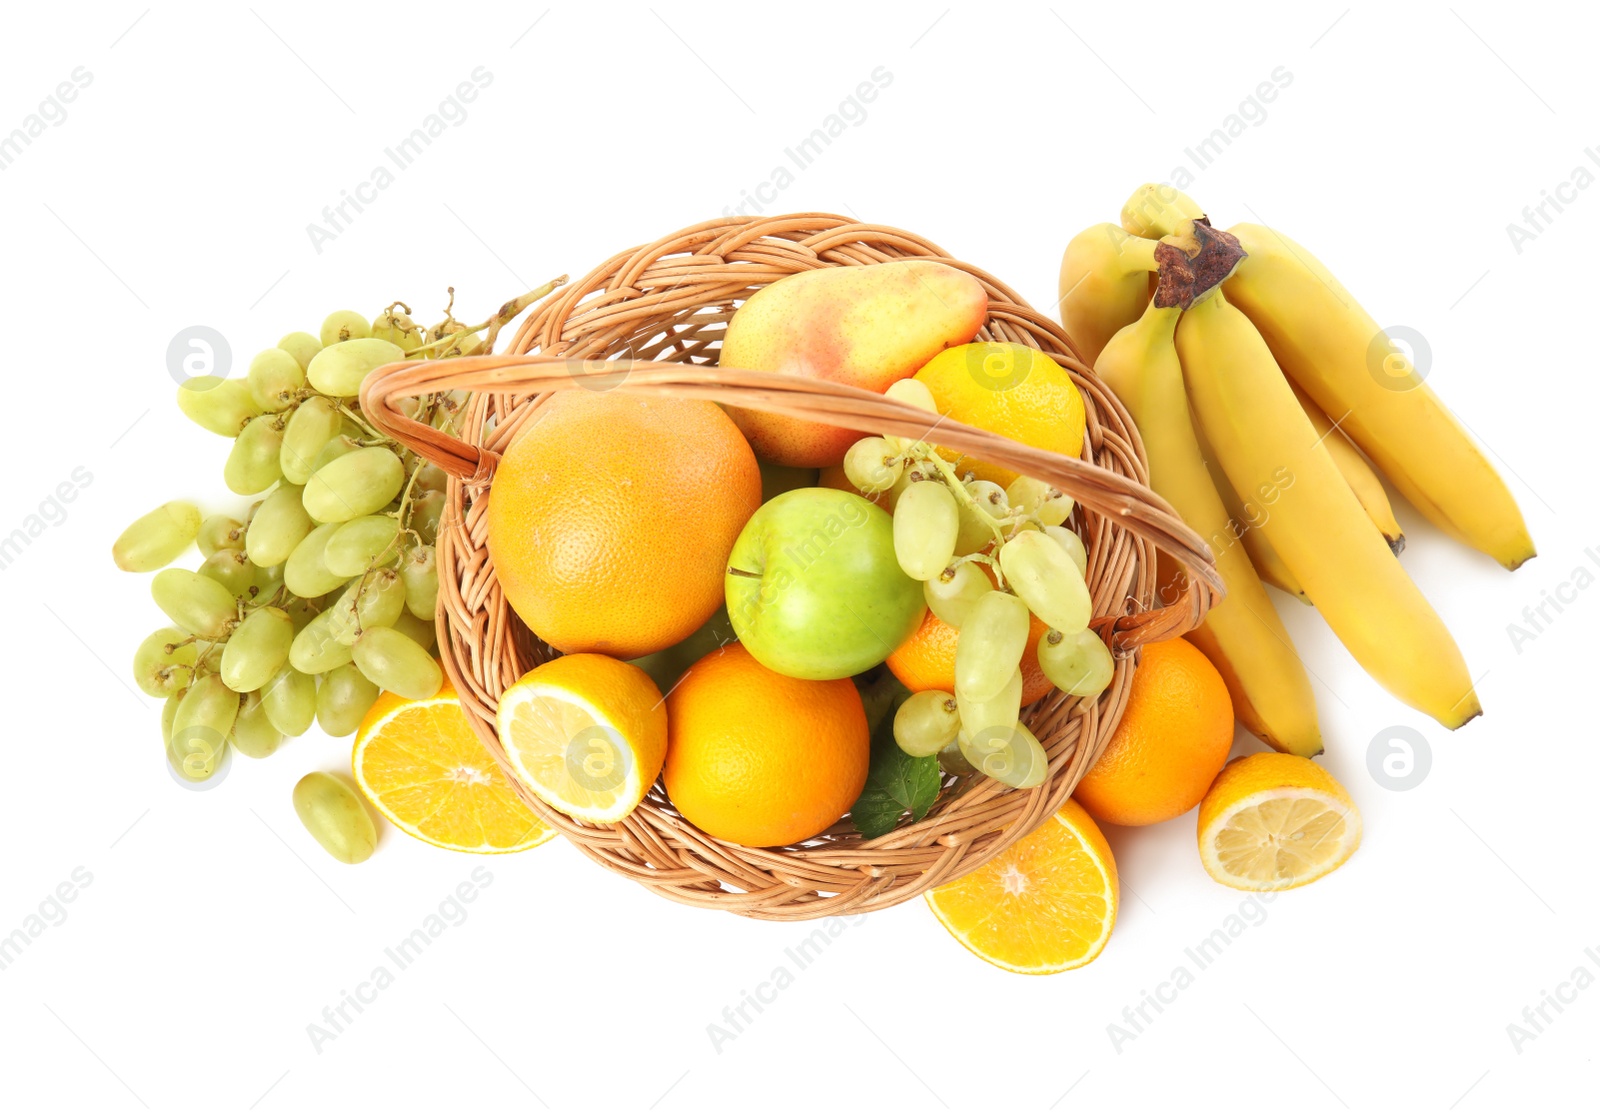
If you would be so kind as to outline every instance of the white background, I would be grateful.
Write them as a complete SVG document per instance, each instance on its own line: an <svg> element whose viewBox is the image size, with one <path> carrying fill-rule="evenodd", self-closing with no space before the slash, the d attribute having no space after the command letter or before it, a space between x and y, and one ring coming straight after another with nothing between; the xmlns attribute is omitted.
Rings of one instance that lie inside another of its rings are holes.
<svg viewBox="0 0 1600 1119"><path fill-rule="evenodd" d="M1507 628L1581 569L1600 575L1600 528L1578 449L1594 443L1593 239L1600 189L1588 188L1519 253L1505 230L1599 145L1589 28L1531 7L1266 6L738 5L338 5L13 5L0 70L0 134L18 126L79 65L93 82L0 176L1 282L11 465L0 501L0 536L11 532L79 466L93 481L1 576L10 636L0 932L9 931L81 866L93 881L0 976L0 1108L10 1114L417 1114L462 1106L564 1114L1087 1113L1505 1113L1592 1101L1600 989L1561 987L1574 1001L1518 1053L1506 1027L1580 968L1600 980L1600 909L1593 886L1595 637L1600 591L1584 586L1533 640L1515 644ZM562 843L494 861L436 851L390 831L367 865L334 864L296 824L288 791L306 770L348 765L348 743L309 735L198 795L166 774L153 702L125 682L134 644L159 622L145 583L111 567L108 544L131 516L176 495L239 509L219 484L227 444L181 419L164 359L169 339L193 323L222 330L239 360L346 304L370 313L399 297L433 317L451 283L468 313L738 204L878 66L893 77L866 113L765 210L830 210L917 231L1051 307L1061 247L1083 225L1110 219L1139 182L1166 178L1278 66L1293 81L1189 189L1221 224L1259 219L1313 247L1383 323L1417 328L1432 345L1432 382L1492 451L1527 513L1541 556L1514 576L1446 541L1402 506L1411 544L1403 559L1460 639L1488 714L1453 736L1413 715L1365 678L1310 611L1283 606L1316 676L1331 768L1364 812L1365 845L1335 876L1277 900L1203 972L1184 954L1251 900L1210 882L1195 854L1193 815L1142 831L1111 829L1125 900L1111 945L1090 968L1050 978L1013 977L970 958L917 902L853 923L803 972L784 953L812 930L681 908L600 870ZM305 230L480 65L493 77L467 114L319 254ZM319 1055L306 1031L480 864L494 876L454 926ZM1368 772L1369 742L1394 725L1417 728L1432 748L1431 770L1413 791L1386 791ZM782 965L796 981L718 1053L706 1028ZM1120 1053L1106 1028L1182 965L1195 979Z"/></svg>

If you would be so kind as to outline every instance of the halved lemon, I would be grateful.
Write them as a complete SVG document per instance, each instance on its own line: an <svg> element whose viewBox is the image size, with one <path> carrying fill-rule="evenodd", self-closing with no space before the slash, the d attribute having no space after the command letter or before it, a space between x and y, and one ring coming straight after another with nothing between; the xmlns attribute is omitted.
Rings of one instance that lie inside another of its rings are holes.
<svg viewBox="0 0 1600 1119"><path fill-rule="evenodd" d="M536 847L556 834L517 795L496 761L467 723L456 694L448 683L433 698L414 700L383 692L362 721L355 739L352 762L354 777L367 800L401 830L428 843L451 850L483 854L507 853Z"/></svg>
<svg viewBox="0 0 1600 1119"><path fill-rule="evenodd" d="M1199 806L1198 838L1201 861L1217 882L1240 890L1277 891L1295 888L1320 878L1344 863L1361 843L1361 816L1343 787L1319 764L1298 756L1266 752L1240 757L1223 768Z"/></svg>
<svg viewBox="0 0 1600 1119"><path fill-rule="evenodd" d="M562 656L533 669L502 694L497 717L499 737L517 775L544 801L562 813L590 823L605 824L623 819L640 803L661 772L667 746L667 715L660 691L642 668L601 654L581 653Z"/></svg>
<svg viewBox="0 0 1600 1119"><path fill-rule="evenodd" d="M977 870L925 894L935 916L961 944L987 963L1021 974L1050 974L1081 967L1099 956L1115 925L1119 895L1117 874L1110 847L1092 818L1070 799L1055 816Z"/></svg>

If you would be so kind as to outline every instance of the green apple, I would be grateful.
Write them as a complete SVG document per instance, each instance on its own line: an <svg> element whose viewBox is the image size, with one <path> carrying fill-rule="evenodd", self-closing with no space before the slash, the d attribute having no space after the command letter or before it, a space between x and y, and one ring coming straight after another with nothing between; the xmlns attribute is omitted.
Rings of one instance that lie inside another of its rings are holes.
<svg viewBox="0 0 1600 1119"><path fill-rule="evenodd" d="M739 639L759 662L778 673L804 679L837 679L852 676L882 662L919 627L926 607L921 584L903 572L895 556L891 516L853 492L814 487L788 491L762 505L751 517L732 548L725 585L729 618Z"/></svg>

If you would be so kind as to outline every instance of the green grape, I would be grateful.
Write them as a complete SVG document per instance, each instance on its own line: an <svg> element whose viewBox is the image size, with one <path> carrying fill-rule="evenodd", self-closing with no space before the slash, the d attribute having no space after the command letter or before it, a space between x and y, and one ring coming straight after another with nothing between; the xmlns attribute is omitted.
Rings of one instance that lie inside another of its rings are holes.
<svg viewBox="0 0 1600 1119"><path fill-rule="evenodd" d="M405 609L405 588L399 573L390 568L381 568L351 582L331 609L330 631L336 640L351 646L366 629L391 626Z"/></svg>
<svg viewBox="0 0 1600 1119"><path fill-rule="evenodd" d="M1071 633L1085 629L1091 618L1091 600L1084 578L1068 553L1056 540L1039 532L1022 532L1001 546L999 554L1001 569L1007 582L1033 613L1052 628Z"/></svg>
<svg viewBox="0 0 1600 1119"><path fill-rule="evenodd" d="M342 430L343 418L332 401L322 397L312 397L299 404L286 424L279 456L280 468L286 480L296 485L304 485L314 471L319 454Z"/></svg>
<svg viewBox="0 0 1600 1119"><path fill-rule="evenodd" d="M260 352L252 359L247 375L253 400L262 412L280 412L293 405L296 395L306 384L306 374L293 355L279 347Z"/></svg>
<svg viewBox="0 0 1600 1119"><path fill-rule="evenodd" d="M327 672L353 660L352 647L336 641L330 630L332 608L317 615L294 636L289 653L289 663L296 670L307 675L315 675Z"/></svg>
<svg viewBox="0 0 1600 1119"><path fill-rule="evenodd" d="M324 348L346 340L366 338L370 336L370 323L356 311L340 310L332 313L326 317L320 328L320 344Z"/></svg>
<svg viewBox="0 0 1600 1119"><path fill-rule="evenodd" d="M397 496L405 481L404 470L398 457L386 447L374 446L353 451L320 468L307 482L303 496L303 504L312 517L323 524L343 522L381 510Z"/></svg>
<svg viewBox="0 0 1600 1119"><path fill-rule="evenodd" d="M356 793L341 779L325 773L314 772L305 775L294 787L292 800L296 814L309 834L335 859L348 864L361 863L371 856L377 845L376 831L372 820Z"/></svg>
<svg viewBox="0 0 1600 1119"><path fill-rule="evenodd" d="M423 345L422 331L406 313L387 308L371 321L371 337L389 342L399 347L404 351L411 351Z"/></svg>
<svg viewBox="0 0 1600 1119"><path fill-rule="evenodd" d="M408 526L418 534L424 543L432 544L436 542L446 505L446 494L438 491L430 491L413 501L409 507Z"/></svg>
<svg viewBox="0 0 1600 1119"><path fill-rule="evenodd" d="M323 732L334 738L352 734L359 726L362 719L380 694L380 689L365 678L355 664L346 664L332 670L322 677L316 695L316 721Z"/></svg>
<svg viewBox="0 0 1600 1119"><path fill-rule="evenodd" d="M251 562L243 551L227 549L211 553L197 568L196 573L218 583L236 597L250 597L259 575L257 567Z"/></svg>
<svg viewBox="0 0 1600 1119"><path fill-rule="evenodd" d="M859 440L849 448L844 458L843 467L846 477L857 490L867 494L874 494L892 487L902 473L903 465L900 455L884 438L869 437Z"/></svg>
<svg viewBox="0 0 1600 1119"><path fill-rule="evenodd" d="M914 694L901 704L895 716L893 727L895 741L903 752L916 758L936 754L955 739L960 722L957 712L955 697L944 691L930 690Z"/></svg>
<svg viewBox="0 0 1600 1119"><path fill-rule="evenodd" d="M277 348L289 353L303 372L307 369L311 360L322 347L322 343L317 337L301 330L284 335L277 344Z"/></svg>
<svg viewBox="0 0 1600 1119"><path fill-rule="evenodd" d="M1019 475L1006 489L1009 504L1031 516L1035 517L1045 526L1058 526L1064 523L1071 514L1074 506L1073 500L1057 488L1045 482Z"/></svg>
<svg viewBox="0 0 1600 1119"><path fill-rule="evenodd" d="M131 572L148 572L164 567L175 559L195 540L201 523L200 513L193 504L185 501L173 501L164 504L138 518L121 533L113 545L113 560L120 569Z"/></svg>
<svg viewBox="0 0 1600 1119"><path fill-rule="evenodd" d="M1051 629L1041 636L1037 646L1037 654L1041 670L1054 686L1067 694L1077 696L1099 696L1110 683L1114 672L1114 661L1110 652L1100 637L1092 631L1086 629L1074 634L1067 634Z"/></svg>
<svg viewBox="0 0 1600 1119"><path fill-rule="evenodd" d="M1023 684L1022 675L1019 668L995 696L982 700L973 700L958 691L956 698L960 733L969 740L980 743L997 732L1009 738L1009 730L1017 721L1020 713Z"/></svg>
<svg viewBox="0 0 1600 1119"><path fill-rule="evenodd" d="M246 422L261 411L255 403L246 378L224 379L212 376L196 376L178 386L177 403L184 415L203 428L216 434L232 438L239 435Z"/></svg>
<svg viewBox="0 0 1600 1119"><path fill-rule="evenodd" d="M201 644L197 671L214 675L220 672L221 660L226 648L226 641L211 639Z"/></svg>
<svg viewBox="0 0 1600 1119"><path fill-rule="evenodd" d="M940 750L938 757L941 769L946 773L956 777L970 776L975 774L979 771L967 760L957 739Z"/></svg>
<svg viewBox="0 0 1600 1119"><path fill-rule="evenodd" d="M168 748L168 756L176 772L186 780L197 782L209 779L220 766L227 748L227 739L237 715L240 697L217 676L207 675L196 679L175 710L171 743Z"/></svg>
<svg viewBox="0 0 1600 1119"><path fill-rule="evenodd" d="M371 371L385 364L406 360L404 351L394 343L378 338L361 337L331 344L317 354L310 364L306 374L311 384L318 392L337 397L354 397L358 395L362 382Z"/></svg>
<svg viewBox="0 0 1600 1119"><path fill-rule="evenodd" d="M335 524L323 524L312 530L292 551L284 564L283 581L290 593L302 598L316 598L329 593L343 584L345 578L330 572L326 567L324 557L328 541L339 526Z"/></svg>
<svg viewBox="0 0 1600 1119"><path fill-rule="evenodd" d="M365 631L353 647L355 663L366 677L383 689L411 699L429 699L438 692L443 682L442 672L438 664L421 645L391 628L373 628Z"/></svg>
<svg viewBox="0 0 1600 1119"><path fill-rule="evenodd" d="M283 435L280 417L266 414L249 421L234 443L223 469L224 482L235 494L248 495L259 493L271 487L281 476L279 460Z"/></svg>
<svg viewBox="0 0 1600 1119"><path fill-rule="evenodd" d="M317 616L321 613L323 608L321 599L307 599L290 596L284 608L290 615L297 634Z"/></svg>
<svg viewBox="0 0 1600 1119"><path fill-rule="evenodd" d="M376 564L392 560L396 552L399 533L399 522L392 514L369 514L343 522L329 538L324 554L324 563L330 572L345 578L352 578L360 575Z"/></svg>
<svg viewBox="0 0 1600 1119"><path fill-rule="evenodd" d="M893 537L895 553L903 572L915 579L924 580L933 578L950 563L958 535L959 517L956 500L942 482L927 481L913 483L900 496L893 515Z"/></svg>
<svg viewBox="0 0 1600 1119"><path fill-rule="evenodd" d="M440 467L430 463L423 463L416 473L416 486L421 490L430 490L442 493L446 491L449 475Z"/></svg>
<svg viewBox="0 0 1600 1119"><path fill-rule="evenodd" d="M980 551L995 541L994 530L969 504L961 502L958 509L959 517L958 533L954 551L960 556ZM974 503L991 517L997 519L1005 518L1008 510L1008 501L1004 490L995 483L985 480L975 480L964 485Z"/></svg>
<svg viewBox="0 0 1600 1119"><path fill-rule="evenodd" d="M259 691L265 716L272 726L286 737L297 737L305 733L314 721L316 710L316 678L285 663Z"/></svg>
<svg viewBox="0 0 1600 1119"><path fill-rule="evenodd" d="M332 462L361 448L358 435L342 432L328 440L317 453L312 462L311 474Z"/></svg>
<svg viewBox="0 0 1600 1119"><path fill-rule="evenodd" d="M925 600L929 608L940 620L959 629L979 599L995 588L977 562L957 561L923 583Z"/></svg>
<svg viewBox="0 0 1600 1119"><path fill-rule="evenodd" d="M303 503L303 487L286 483L275 488L267 497L249 524L246 537L246 553L258 567L271 567L283 564L296 547L312 530L315 526Z"/></svg>
<svg viewBox="0 0 1600 1119"><path fill-rule="evenodd" d="M1080 537L1069 529L1062 526L1046 526L1043 531L1048 536L1059 544L1066 551L1081 575L1086 575L1088 559L1085 545Z"/></svg>
<svg viewBox="0 0 1600 1119"><path fill-rule="evenodd" d="M972 700L986 700L994 697L1005 687L1017 669L1024 651L1029 631L1029 609L1014 595L992 589L984 594L971 609L959 632L955 668L956 694Z"/></svg>
<svg viewBox="0 0 1600 1119"><path fill-rule="evenodd" d="M437 645L437 631L435 621L431 616L426 619L420 618L407 610L397 619L392 628L413 641L426 650L432 651Z"/></svg>
<svg viewBox="0 0 1600 1119"><path fill-rule="evenodd" d="M135 682L144 693L153 697L170 697L188 687L192 679L197 652L194 642L185 640L190 636L177 629L166 627L155 631L145 638L137 648L133 660L133 671Z"/></svg>
<svg viewBox="0 0 1600 1119"><path fill-rule="evenodd" d="M1048 757L1037 739L1026 726L1018 721L1008 737L991 739L985 744L974 743L962 735L958 739L964 758L979 772L1013 788L1023 789L1035 787L1043 782L1048 773Z"/></svg>
<svg viewBox="0 0 1600 1119"><path fill-rule="evenodd" d="M186 689L168 696L163 705L161 715L161 723L163 746L170 749L176 712L187 691Z"/></svg>
<svg viewBox="0 0 1600 1119"><path fill-rule="evenodd" d="M406 607L415 616L432 621L436 614L439 583L436 561L436 551L433 545L418 545L407 549L402 562L400 573L404 582Z"/></svg>
<svg viewBox="0 0 1600 1119"><path fill-rule="evenodd" d="M203 557L208 557L218 550L242 548L245 535L245 526L235 518L220 514L207 517L200 523L196 538L196 542Z"/></svg>
<svg viewBox="0 0 1600 1119"><path fill-rule="evenodd" d="M885 396L929 412L937 412L937 405L931 392L924 383L913 378L905 378L890 385L884 392Z"/></svg>
<svg viewBox="0 0 1600 1119"><path fill-rule="evenodd" d="M292 622L286 612L276 607L262 607L253 612L232 632L221 662L221 678L234 691L242 693L256 690L267 683L285 662L295 636Z"/></svg>
<svg viewBox="0 0 1600 1119"><path fill-rule="evenodd" d="M187 632L215 637L225 634L237 616L235 596L214 580L196 573L170 567L158 573L151 582L151 593L158 607L181 629Z"/></svg>
<svg viewBox="0 0 1600 1119"><path fill-rule="evenodd" d="M248 594L248 605L259 605L271 603L279 594L283 587L283 565L276 565L257 569L251 583Z"/></svg>
<svg viewBox="0 0 1600 1119"><path fill-rule="evenodd" d="M243 697L228 740L231 746L245 756L258 759L268 757L276 751L284 740L284 734L273 725L268 716L260 693L253 691Z"/></svg>

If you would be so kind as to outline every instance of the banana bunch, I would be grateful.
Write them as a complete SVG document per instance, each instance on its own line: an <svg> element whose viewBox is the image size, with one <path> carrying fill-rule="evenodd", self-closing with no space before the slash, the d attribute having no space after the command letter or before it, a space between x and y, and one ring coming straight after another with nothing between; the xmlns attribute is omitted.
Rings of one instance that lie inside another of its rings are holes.
<svg viewBox="0 0 1600 1119"><path fill-rule="evenodd" d="M1482 712L1467 666L1448 630L1396 559L1405 541L1382 481L1385 477L1438 528L1513 570L1536 553L1516 502L1485 456L1385 333L1311 253L1276 231L1248 223L1217 231L1191 199L1169 186L1145 185L1124 206L1120 226L1096 225L1072 239L1061 267L1062 320L1083 353L1132 413L1149 455L1151 484L1210 545L1228 593L1190 637L1223 673L1242 724L1277 750L1309 757L1322 749L1310 682L1263 581L1313 605L1365 670L1396 697L1453 730ZM1169 599L1183 588L1164 584Z"/></svg>

